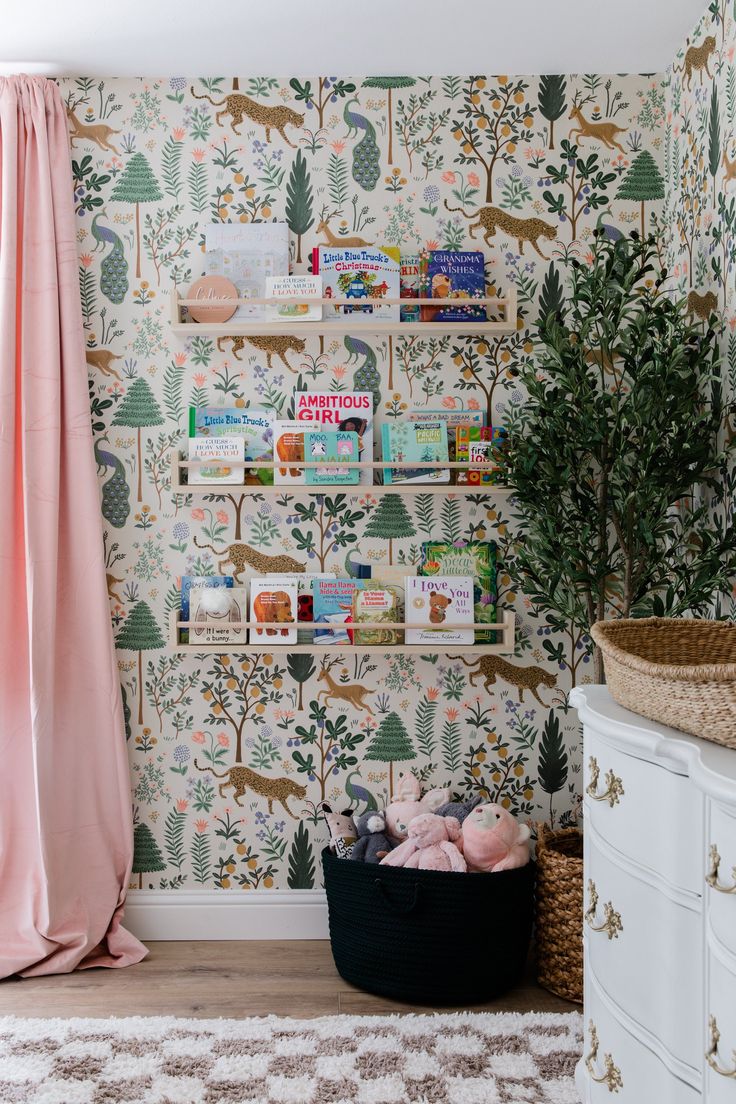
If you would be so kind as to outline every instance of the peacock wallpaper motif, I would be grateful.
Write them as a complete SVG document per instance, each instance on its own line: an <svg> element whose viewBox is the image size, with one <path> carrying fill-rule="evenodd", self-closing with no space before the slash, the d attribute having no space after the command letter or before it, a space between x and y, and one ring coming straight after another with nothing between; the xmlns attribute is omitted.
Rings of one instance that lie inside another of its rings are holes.
<svg viewBox="0 0 736 1104"><path fill-rule="evenodd" d="M723 171L707 159L707 124L712 82L695 74L688 99L694 137L665 116L677 86L659 76L553 76L63 79L60 86L77 121L72 150L81 293L110 601L124 702L135 824L134 887L173 890L308 888L319 884L319 852L327 833L315 809L321 799L362 810L384 803L401 770L414 769L427 784L450 784L457 794L483 793L525 818L565 824L575 815L582 792L580 730L567 699L572 686L590 678L588 640L530 604L512 585L513 509L507 498L415 495L377 499L367 489L320 499L291 492L265 499L237 493L187 499L170 493L169 450L184 439L189 404L264 405L287 418L294 389L374 391L378 425L413 408L479 408L500 425L524 402L512 370L533 356L535 320L559 300L562 260L587 257L595 227L612 236L661 224L666 181L670 190L688 157L696 175L694 193ZM520 308L517 333L495 340L432 337L301 339L297 330L283 358L249 342L171 335L168 292L183 290L203 271L203 229L210 222L288 220L294 271L306 272L313 245L352 240L399 246L403 250L484 248L492 285L501 292L515 284ZM165 647L169 612L178 606L181 575L239 571L241 579L288 562L349 576L359 563L415 563L423 540L486 539L498 542L500 604L518 613L518 643L514 657L418 658L387 652L386 658L345 653L321 656L180 656ZM732 284L733 256L712 230L735 204L723 193L724 215L710 205L710 238L702 220L691 244L696 289L719 288L713 258L725 256ZM733 46L717 27L721 147L731 159ZM259 786L238 792L240 766L257 773ZM695 217L679 196L683 221Z"/></svg>

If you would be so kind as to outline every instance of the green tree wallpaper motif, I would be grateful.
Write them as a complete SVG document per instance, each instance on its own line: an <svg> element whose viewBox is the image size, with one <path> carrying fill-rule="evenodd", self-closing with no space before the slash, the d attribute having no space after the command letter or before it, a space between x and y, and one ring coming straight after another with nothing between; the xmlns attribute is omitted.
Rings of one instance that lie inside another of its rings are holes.
<svg viewBox="0 0 736 1104"><path fill-rule="evenodd" d="M482 496L373 495L367 486L319 499L289 487L276 499L233 494L186 498L171 493L168 450L183 439L188 404L263 405L287 419L295 386L332 391L366 388L376 391L375 440L384 422L413 408L486 410L497 424L511 423L525 399L515 370L533 359L536 318L561 301L562 257L588 258L595 225L613 234L640 228L643 200L647 230L661 217L661 201L652 195L660 172L669 186L682 171L694 200L678 214L698 266L697 289L732 282L736 253L736 215L730 229L715 217L709 160L710 89L692 93L689 119L698 132L691 151L682 132L666 134L661 76L432 76L129 79L63 78L61 88L92 124L114 111L118 154L83 138L75 148L75 201L84 326L93 361L88 367L101 492L112 471L123 485L139 491L135 509L104 522L111 615L117 640L120 678L130 709L131 791L138 815L136 877L166 891L317 886L325 828L314 809L321 797L338 804L359 788L383 804L399 771L415 769L426 783L496 799L522 817L568 821L582 791L579 725L566 703L571 684L592 677L586 638L563 622L541 615L514 589L507 569L514 554L513 508L507 499ZM184 574L218 573L218 550L235 543L345 576L355 562L416 565L422 540L489 539L499 543L499 605L516 610L519 637L511 664L541 665L556 678L543 706L519 701L518 688L499 679L492 694L468 681L475 669L445 655L335 653L331 676L339 684L363 686L371 713L339 699L322 708L318 665L311 656L240 655L172 656L164 634ZM309 338L287 367L249 345L238 351L205 335L179 340L169 330L168 292L187 288L203 271L203 230L208 223L275 220L291 223L292 271L308 272L312 247L332 236L400 246L401 250L483 248L490 285L501 293L515 285L519 304L518 332L499 339ZM289 799L297 820L248 791L237 809L220 776L237 763L306 788L305 801ZM237 128L202 96L220 100L238 86L266 110L287 107L304 121L281 132L249 117ZM623 153L587 136L570 143L569 105L586 100L586 116L615 122ZM726 57L718 91L721 155L735 153L726 133L736 110ZM710 226L724 225L722 238L702 239L706 187ZM531 243L541 221L549 228L538 255ZM618 196L636 166L634 196ZM690 268L676 277L687 289Z"/></svg>
<svg viewBox="0 0 736 1104"><path fill-rule="evenodd" d="M140 204L156 201L163 198L155 177L143 153L135 153L127 163L125 169L113 188L109 199L135 205L136 279L141 277L141 257Z"/></svg>

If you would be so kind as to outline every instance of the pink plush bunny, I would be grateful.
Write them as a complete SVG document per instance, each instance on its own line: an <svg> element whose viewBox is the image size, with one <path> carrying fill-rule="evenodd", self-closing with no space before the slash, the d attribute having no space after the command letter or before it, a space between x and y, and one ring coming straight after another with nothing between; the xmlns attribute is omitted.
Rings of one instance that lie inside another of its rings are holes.
<svg viewBox="0 0 736 1104"><path fill-rule="evenodd" d="M498 804L484 804L474 808L462 824L463 850L469 870L477 872L495 872L512 869L526 865L530 858L528 841L531 833L527 825L519 823L508 811Z"/></svg>
<svg viewBox="0 0 736 1104"><path fill-rule="evenodd" d="M461 850L462 844L462 836L460 822L454 817L440 817L428 812L414 817L409 826L407 839L381 860L381 864L415 869L464 872L468 869Z"/></svg>
<svg viewBox="0 0 736 1104"><path fill-rule="evenodd" d="M400 778L396 792L385 813L387 835L393 842L399 843L406 839L409 826L414 818L425 813L434 813L442 805L449 801L450 792L449 788L431 790L420 799L420 782L411 772Z"/></svg>

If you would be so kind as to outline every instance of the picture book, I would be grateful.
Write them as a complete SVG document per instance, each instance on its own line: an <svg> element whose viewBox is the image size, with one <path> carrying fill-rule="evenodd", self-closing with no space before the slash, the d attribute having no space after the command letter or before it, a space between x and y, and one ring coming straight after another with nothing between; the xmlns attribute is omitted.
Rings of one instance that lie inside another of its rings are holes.
<svg viewBox="0 0 736 1104"><path fill-rule="evenodd" d="M301 622L314 622L314 581L318 578L334 578L334 571L304 571L297 574L288 571L284 573L276 572L270 574L268 578L291 578L297 582L297 625ZM313 637L311 628L297 628L297 644L311 644Z"/></svg>
<svg viewBox="0 0 736 1104"><path fill-rule="evenodd" d="M493 458L493 428L489 426L458 426L456 433L456 455L458 461L478 464L482 466L457 472L457 483L468 485L489 485L495 481L495 474Z"/></svg>
<svg viewBox="0 0 736 1104"><path fill-rule="evenodd" d="M193 485L220 484L232 484L243 483L244 438L237 436L189 438L189 460L215 460L224 462L213 465L194 466L188 469L188 484Z"/></svg>
<svg viewBox="0 0 736 1104"><path fill-rule="evenodd" d="M270 321L285 321L292 322L317 321L322 319L322 304L313 300L322 298L322 281L320 276L300 275L266 277L266 297L286 300L282 303L266 305L266 318Z"/></svg>
<svg viewBox="0 0 736 1104"><path fill-rule="evenodd" d="M354 432L358 434L359 460L373 460L373 392L321 392L297 391L294 396L295 418L299 421L309 421L321 423L320 428ZM373 473L371 469L359 470L359 484L373 485Z"/></svg>
<svg viewBox="0 0 736 1104"><path fill-rule="evenodd" d="M303 423L292 420L277 420L274 424L274 447L273 458L276 463L284 461L286 465L273 468L274 484L297 485L306 485L305 469L296 466L295 461L304 460L304 435L307 427Z"/></svg>
<svg viewBox="0 0 736 1104"><path fill-rule="evenodd" d="M383 459L406 463L449 461L447 425L441 421L413 421L406 419L397 419L391 423L383 423L382 430ZM384 484L411 483L446 483L450 481L450 469L418 468L384 468Z"/></svg>
<svg viewBox="0 0 736 1104"><path fill-rule="evenodd" d="M397 623L400 619L400 600L396 589L379 581L371 581L355 591L353 595L352 619L356 626L353 635L355 644L376 645L392 645L400 642L403 634L401 630L386 628L367 628L362 630L356 627L362 623Z"/></svg>
<svg viewBox="0 0 736 1104"><path fill-rule="evenodd" d="M400 298L400 253L397 247L343 247L319 246L316 255L316 263L313 255L313 270L322 277L325 298L348 299L351 303L341 306L325 306L325 317L357 312L371 314L382 320L399 320L399 305L380 305L381 298Z"/></svg>
<svg viewBox="0 0 736 1104"><path fill-rule="evenodd" d="M314 621L330 626L323 629L315 630L314 640L324 644L339 645L353 642L353 632L344 626L352 622L353 597L356 590L364 584L355 579L316 579L313 584L313 599Z"/></svg>
<svg viewBox="0 0 736 1104"><path fill-rule="evenodd" d="M484 255L480 251L471 251L430 250L420 254L420 281L421 297L449 301L453 303L444 307L425 306L421 308L422 321L465 321L469 319L487 320L486 306L474 306L464 301L485 297Z"/></svg>
<svg viewBox="0 0 736 1104"><path fill-rule="evenodd" d="M485 413L480 410L411 409L408 413L408 418L413 421L443 421L447 426L449 459L452 461L456 459L456 436L458 426L483 426L485 422Z"/></svg>
<svg viewBox="0 0 736 1104"><path fill-rule="evenodd" d="M340 461L357 462L359 458L357 433L348 431L330 430L311 430L304 433L304 459L310 461L323 461L332 465ZM331 466L322 468L306 468L306 481L308 485L335 484L359 484L360 469Z"/></svg>
<svg viewBox="0 0 736 1104"><path fill-rule="evenodd" d="M182 576L180 586L181 594L180 621L190 621L190 595L193 590L200 588L233 588L234 580L232 576ZM179 638L181 643L189 643L189 629L181 629Z"/></svg>
<svg viewBox="0 0 736 1104"><path fill-rule="evenodd" d="M419 298L420 293L420 254L406 254L402 253L400 259L400 298L405 299ZM419 321L421 317L420 306L405 305L400 307L400 321Z"/></svg>
<svg viewBox="0 0 736 1104"><path fill-rule="evenodd" d="M297 617L298 622L314 622L314 581L320 579L335 579L334 573L308 573L304 572L294 576L298 583ZM313 629L297 629L297 643L313 643Z"/></svg>
<svg viewBox="0 0 736 1104"><path fill-rule="evenodd" d="M205 273L225 276L236 286L240 298L261 298L266 296L266 278L287 275L289 271L289 228L286 222L219 223L208 225L205 230ZM266 308L262 305L239 305L233 320L266 319Z"/></svg>
<svg viewBox="0 0 736 1104"><path fill-rule="evenodd" d="M477 624L485 622L492 624L496 622L497 584L497 547L494 541L472 541L455 544L444 542L423 542L421 546L421 557L419 567L419 576L438 576L471 575L475 581L475 604L474 619ZM477 642L493 642L496 634L479 631L476 636Z"/></svg>
<svg viewBox="0 0 736 1104"><path fill-rule="evenodd" d="M210 587L204 586L192 588L189 597L189 620L197 623L195 627L189 630L189 643L220 644L246 643L248 630L229 627L248 620L247 587Z"/></svg>
<svg viewBox="0 0 736 1104"><path fill-rule="evenodd" d="M259 641L283 644L293 644L297 642L297 631L296 626L298 602L298 584L295 576L283 575L254 577L250 583L250 622L271 622L290 627L261 629L257 628L251 629L251 643Z"/></svg>
<svg viewBox="0 0 736 1104"><path fill-rule="evenodd" d="M273 435L274 411L254 408L224 407L189 407L189 434L190 438L235 436L244 438L244 460L273 461ZM270 485L274 482L272 468L245 468L245 483L249 485Z"/></svg>
<svg viewBox="0 0 736 1104"><path fill-rule="evenodd" d="M473 628L457 628L465 624L472 625L474 621L473 580L472 576L448 576L438 575L431 578L419 576L406 578L406 624L419 627L406 630L406 644L438 643L471 644L475 641ZM457 627L443 629L443 624Z"/></svg>

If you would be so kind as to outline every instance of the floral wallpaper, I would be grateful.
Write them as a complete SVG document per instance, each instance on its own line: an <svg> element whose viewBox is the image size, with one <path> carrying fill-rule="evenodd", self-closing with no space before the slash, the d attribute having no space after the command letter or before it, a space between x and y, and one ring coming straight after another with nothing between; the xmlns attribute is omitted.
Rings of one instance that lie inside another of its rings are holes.
<svg viewBox="0 0 736 1104"><path fill-rule="evenodd" d="M421 495L378 500L367 491L321 500L292 491L267 499L244 494L183 498L170 492L169 450L184 438L189 404L262 404L287 417L294 388L374 390L378 424L413 407L479 408L501 424L525 401L512 376L515 365L533 356L534 319L559 293L558 261L572 255L585 259L596 225L610 235L651 226L662 213L657 181L693 156L696 189L721 174L665 128L662 78L585 76L355 77L97 80L71 77L60 82L69 105L81 289L110 599L126 713L135 831L134 887L171 889L309 888L320 883L319 851L327 836L316 803L384 803L400 770L414 769L427 784L450 784L457 794L483 793L523 817L565 824L574 814L581 796L580 733L567 699L572 686L591 677L587 640L560 621L538 616L510 581L514 514L507 498ZM362 686L370 712L347 697L326 708L318 696L319 656L182 655L166 650L167 627L183 574L216 573L223 557L234 552L250 567L280 554L343 576L356 561L415 563L423 539L455 540L492 538L499 543L501 605L518 614L517 654L486 668L464 659L342 654L331 674L337 684ZM332 235L400 246L402 250L479 248L468 228L481 217L492 227L485 249L491 284L502 292L514 283L520 307L517 333L494 341L445 337L310 339L303 350L269 364L263 351L201 336L181 340L170 333L168 293L202 273L203 228L212 221L289 220L294 270L306 272L312 247ZM710 275L723 245L694 236L688 265ZM724 152L733 70L718 26ZM695 77L689 111L700 143L711 91ZM244 794L232 787L238 765L251 771ZM554 232L540 235L538 219Z"/></svg>
<svg viewBox="0 0 736 1104"><path fill-rule="evenodd" d="M722 398L732 402L736 396L736 184L736 4L733 0L712 0L678 53L665 77L664 175L666 184L665 227L664 243L667 266L678 294L687 297L692 314L705 324L714 311L718 318L722 355ZM719 511L727 525L735 523L736 472L733 465L724 465L722 491L710 501L713 509ZM730 597L718 605L716 614L736 618L736 588ZM735 428L729 420L723 431L732 440Z"/></svg>

